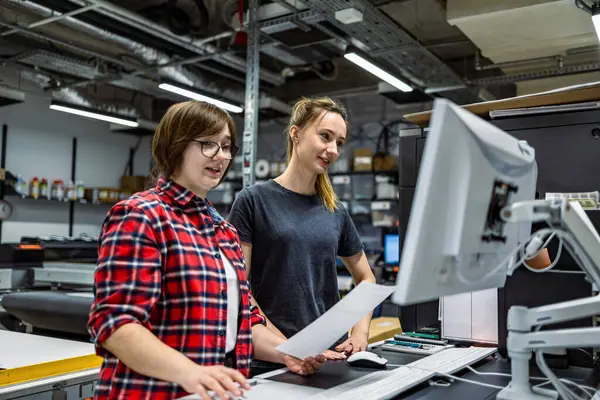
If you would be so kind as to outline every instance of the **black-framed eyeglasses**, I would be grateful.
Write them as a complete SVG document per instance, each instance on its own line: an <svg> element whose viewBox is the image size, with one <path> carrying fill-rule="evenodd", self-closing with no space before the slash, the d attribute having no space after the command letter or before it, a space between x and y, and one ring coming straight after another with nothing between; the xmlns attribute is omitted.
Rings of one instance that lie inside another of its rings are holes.
<svg viewBox="0 0 600 400"><path fill-rule="evenodd" d="M204 156L208 158L212 158L216 156L220 149L222 152L225 159L231 160L235 157L239 149L236 145L230 144L221 145L213 141L204 141L195 139L191 141L198 142L201 146L201 151Z"/></svg>

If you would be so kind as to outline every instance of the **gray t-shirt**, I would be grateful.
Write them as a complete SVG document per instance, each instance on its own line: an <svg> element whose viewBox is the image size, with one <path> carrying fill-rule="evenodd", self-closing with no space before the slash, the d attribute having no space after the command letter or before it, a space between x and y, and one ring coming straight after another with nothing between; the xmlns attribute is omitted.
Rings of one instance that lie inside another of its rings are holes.
<svg viewBox="0 0 600 400"><path fill-rule="evenodd" d="M348 257L357 254L363 247L356 229L347 210L341 204L333 213L326 209L318 195L303 195L284 188L273 179L244 189L237 195L229 215L229 221L237 228L241 241L253 244L249 279L254 298L270 320L286 337L290 337L305 327L324 313L340 299L337 282L336 256Z"/></svg>

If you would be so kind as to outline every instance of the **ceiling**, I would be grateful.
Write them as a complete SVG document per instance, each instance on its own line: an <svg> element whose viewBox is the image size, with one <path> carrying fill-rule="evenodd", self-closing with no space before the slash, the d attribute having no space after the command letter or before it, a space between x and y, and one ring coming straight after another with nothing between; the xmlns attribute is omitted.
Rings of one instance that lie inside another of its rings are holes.
<svg viewBox="0 0 600 400"><path fill-rule="evenodd" d="M289 105L299 97L325 94L339 97L380 94L405 107L429 101L435 96L447 97L460 104L507 97L566 85L600 80L599 45L589 14L577 8L573 0L509 0L492 2L476 0L262 0L259 14L261 30L261 118L282 116L289 112ZM157 121L169 105L184 98L159 89L157 84L165 80L184 84L240 104L244 103L246 59L243 36L233 31L241 26L237 14L240 4L247 11L248 0L3 0L0 4L0 78L4 86L41 92L60 100ZM379 79L344 59L343 54L349 46L359 49L388 71L412 85L416 90L408 94L383 88ZM349 7L362 11L363 20L346 25L336 19L335 12Z"/></svg>

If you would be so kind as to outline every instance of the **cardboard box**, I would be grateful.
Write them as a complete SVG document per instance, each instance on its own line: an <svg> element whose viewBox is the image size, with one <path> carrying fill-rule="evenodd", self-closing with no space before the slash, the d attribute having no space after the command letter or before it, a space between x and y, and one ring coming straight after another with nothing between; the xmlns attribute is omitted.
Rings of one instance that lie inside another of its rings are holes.
<svg viewBox="0 0 600 400"><path fill-rule="evenodd" d="M358 148L353 151L353 171L371 171L372 169L373 153L371 149L367 148Z"/></svg>
<svg viewBox="0 0 600 400"><path fill-rule="evenodd" d="M398 157L391 155L375 155L373 158L373 169L376 171L391 171L398 170Z"/></svg>
<svg viewBox="0 0 600 400"><path fill-rule="evenodd" d="M388 339L393 339L394 335L402 333L402 329L400 321L398 318L390 317L379 317L371 320L370 324L369 337L368 342L371 344L380 341Z"/></svg>
<svg viewBox="0 0 600 400"><path fill-rule="evenodd" d="M133 193L144 191L146 188L146 176L122 176L120 180L120 188Z"/></svg>

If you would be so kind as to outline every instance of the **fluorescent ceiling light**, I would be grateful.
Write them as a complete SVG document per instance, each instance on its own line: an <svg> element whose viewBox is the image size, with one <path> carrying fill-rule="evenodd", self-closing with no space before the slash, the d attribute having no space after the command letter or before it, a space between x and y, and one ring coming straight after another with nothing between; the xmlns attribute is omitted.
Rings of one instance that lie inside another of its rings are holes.
<svg viewBox="0 0 600 400"><path fill-rule="evenodd" d="M158 88L175 93L188 98L213 104L221 108L234 113L243 113L243 108L214 98L210 97L167 83L161 83Z"/></svg>
<svg viewBox="0 0 600 400"><path fill-rule="evenodd" d="M592 16L592 20L598 37L600 41L600 11L596 11L598 12L596 14Z"/></svg>
<svg viewBox="0 0 600 400"><path fill-rule="evenodd" d="M124 125L131 127L138 127L138 123L134 121L99 113L66 106L57 104L51 104L49 109L65 112L82 116L114 123Z"/></svg>
<svg viewBox="0 0 600 400"><path fill-rule="evenodd" d="M349 52L344 55L345 58L381 79L400 90L404 92L411 92L413 89L408 85L392 75L378 67L358 54L353 52Z"/></svg>

